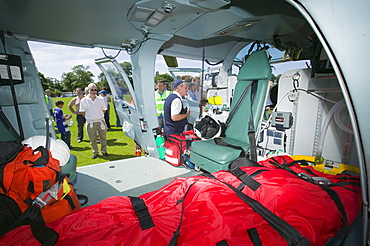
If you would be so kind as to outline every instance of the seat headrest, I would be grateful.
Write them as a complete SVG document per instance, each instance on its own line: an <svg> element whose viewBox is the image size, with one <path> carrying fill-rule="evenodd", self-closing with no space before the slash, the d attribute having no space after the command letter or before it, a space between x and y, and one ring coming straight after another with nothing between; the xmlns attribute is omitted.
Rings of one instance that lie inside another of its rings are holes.
<svg viewBox="0 0 370 246"><path fill-rule="evenodd" d="M260 50L252 53L248 58L240 70L238 76L238 81L245 80L270 80L272 71L271 68L268 57L269 57L268 52L265 50Z"/></svg>

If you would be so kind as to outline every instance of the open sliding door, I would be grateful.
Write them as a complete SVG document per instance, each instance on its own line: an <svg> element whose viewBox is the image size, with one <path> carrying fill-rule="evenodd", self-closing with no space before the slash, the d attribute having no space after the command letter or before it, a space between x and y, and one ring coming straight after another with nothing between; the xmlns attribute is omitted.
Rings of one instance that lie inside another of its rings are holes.
<svg viewBox="0 0 370 246"><path fill-rule="evenodd" d="M96 63L101 70L104 74L109 84L109 86L113 96L113 102L117 112L117 114L122 124L122 128L124 133L145 149L145 142L143 139L142 131L146 131L146 127L144 123L141 119L143 119L136 107L137 103L135 92L131 82L121 66L115 59L109 58L101 58L95 60Z"/></svg>

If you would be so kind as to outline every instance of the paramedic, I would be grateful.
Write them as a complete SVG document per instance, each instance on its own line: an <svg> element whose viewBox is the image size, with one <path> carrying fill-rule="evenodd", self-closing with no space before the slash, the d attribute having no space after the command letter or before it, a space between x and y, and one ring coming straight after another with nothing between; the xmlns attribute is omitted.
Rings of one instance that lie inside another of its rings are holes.
<svg viewBox="0 0 370 246"><path fill-rule="evenodd" d="M52 94L50 90L48 89L46 89L45 92L45 101L46 103L51 116L53 116L53 104L51 96Z"/></svg>
<svg viewBox="0 0 370 246"><path fill-rule="evenodd" d="M88 88L89 94L81 100L80 111L82 115L86 118L87 129L88 135L90 139L90 143L93 149L93 154L92 159L98 158L97 133L100 137L101 149L102 155L106 157L110 155L107 152L107 138L106 140L107 127L106 123L104 119L104 113L106 112L107 108L103 98L98 96L97 95L97 86L93 83L89 83Z"/></svg>
<svg viewBox="0 0 370 246"><path fill-rule="evenodd" d="M164 102L166 99L170 94L171 93L167 90L165 90L165 84L163 80L159 79L158 81L157 79L157 90L155 91L156 107L157 115L158 119L159 127L163 128L164 126L163 120L164 118Z"/></svg>
<svg viewBox="0 0 370 246"><path fill-rule="evenodd" d="M167 97L164 104L164 131L165 139L168 140L169 135L176 133L182 133L187 123L187 118L190 114L190 109L184 108L182 102L182 98L187 95L188 87L187 83L181 80L176 80L174 84L174 92Z"/></svg>

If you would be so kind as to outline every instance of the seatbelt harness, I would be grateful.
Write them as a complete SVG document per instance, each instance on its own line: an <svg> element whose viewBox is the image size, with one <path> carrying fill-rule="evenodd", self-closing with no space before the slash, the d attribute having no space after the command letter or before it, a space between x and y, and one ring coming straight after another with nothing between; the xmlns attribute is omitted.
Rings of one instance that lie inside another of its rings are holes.
<svg viewBox="0 0 370 246"><path fill-rule="evenodd" d="M249 91L253 82L258 81L256 80L255 80L246 87L243 92L241 96L237 102L236 103L232 110L231 110L225 123L227 127L229 123L230 123L236 112L239 108L241 104L244 100L245 97Z"/></svg>
<svg viewBox="0 0 370 246"><path fill-rule="evenodd" d="M250 97L250 104L251 108L250 111L250 115L248 127L248 135L250 147L250 159L254 161L257 161L257 157L256 142L254 125L253 108L254 98L255 100L258 85L256 80L255 79L252 83L252 87Z"/></svg>
<svg viewBox="0 0 370 246"><path fill-rule="evenodd" d="M255 80L247 86L243 92L242 96L241 96L233 109L230 113L228 118L226 122L226 128L235 114L236 110L239 108L241 103L244 99L250 88L251 88L250 101L251 108L250 111L250 116L248 126L248 135L250 146L250 152L251 158L253 161L257 161L256 141L255 136L254 124L253 109L253 105L257 90L258 84L258 80ZM239 157L245 157L247 156L244 149L240 146L231 145L231 144L224 142L222 138L215 138L214 141L217 145L219 145L236 149L241 150L241 153Z"/></svg>
<svg viewBox="0 0 370 246"><path fill-rule="evenodd" d="M218 145L219 145L232 148L234 149L241 150L241 153L240 153L239 157L245 157L246 155L245 150L240 146L232 145L225 142L224 142L222 138L214 138L214 142Z"/></svg>

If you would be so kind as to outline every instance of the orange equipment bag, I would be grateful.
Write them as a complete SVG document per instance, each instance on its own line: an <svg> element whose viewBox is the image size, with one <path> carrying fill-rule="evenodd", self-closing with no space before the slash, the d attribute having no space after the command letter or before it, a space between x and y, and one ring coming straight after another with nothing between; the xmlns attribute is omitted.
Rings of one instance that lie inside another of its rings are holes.
<svg viewBox="0 0 370 246"><path fill-rule="evenodd" d="M14 199L23 212L32 205L35 204L39 206L43 215L44 220L48 222L56 219L82 207L81 206L75 193L67 178L60 175L59 161L51 156L50 152L42 146L40 146L34 150L25 146L13 160L3 166L2 172L0 172L0 192Z"/></svg>
<svg viewBox="0 0 370 246"><path fill-rule="evenodd" d="M58 183L59 188L57 198L59 199L52 198L43 209L41 209L42 216L45 222L47 223L55 220L76 210L81 209L81 205L72 185L66 176L60 179Z"/></svg>

